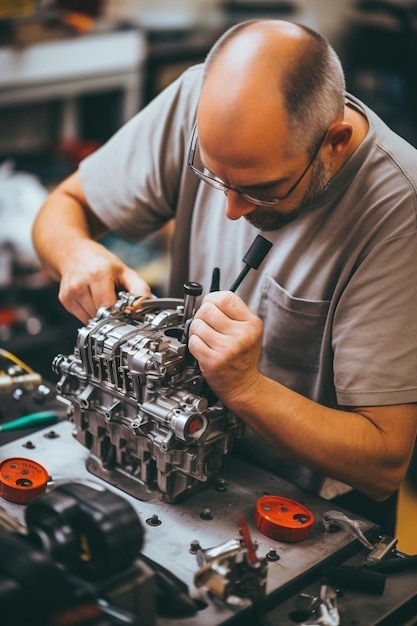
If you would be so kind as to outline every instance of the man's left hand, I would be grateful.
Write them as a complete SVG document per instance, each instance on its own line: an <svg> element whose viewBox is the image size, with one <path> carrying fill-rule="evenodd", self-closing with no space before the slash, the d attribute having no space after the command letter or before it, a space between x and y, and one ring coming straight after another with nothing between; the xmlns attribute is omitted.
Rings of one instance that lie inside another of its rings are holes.
<svg viewBox="0 0 417 626"><path fill-rule="evenodd" d="M259 317L255 315L239 297L230 291L217 291L209 294L205 297L190 326L189 337L189 348L192 355L197 359L203 376L214 393L226 404L243 389L247 390L259 378L258 363L260 354L263 325Z"/></svg>

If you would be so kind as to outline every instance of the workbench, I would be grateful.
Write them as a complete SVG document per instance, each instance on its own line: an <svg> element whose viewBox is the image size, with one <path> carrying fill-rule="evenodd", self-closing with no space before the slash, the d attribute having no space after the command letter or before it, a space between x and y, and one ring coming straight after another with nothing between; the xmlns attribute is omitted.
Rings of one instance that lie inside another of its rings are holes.
<svg viewBox="0 0 417 626"><path fill-rule="evenodd" d="M197 563L191 547L195 541L204 549L219 545L238 534L237 517L244 517L258 556L262 557L273 552L279 557L268 562L266 595L262 607L264 623L282 626L292 626L305 620L306 612L299 609L304 598L318 595L322 584L329 582L323 574L323 568L330 565L363 563L368 552L354 535L342 528L326 533L322 522L323 514L334 507L330 503L232 455L225 457L221 475L221 490L215 485L209 486L187 500L173 505L154 501L142 502L93 476L84 467L89 451L72 437L73 424L64 418L57 425L29 433L22 432L20 437L0 446L0 461L14 457L27 457L39 463L49 472L48 490L70 481L80 481L86 484L100 484L126 498L136 510L145 530L143 555L168 569L192 590ZM377 595L347 588L339 589L338 607L342 626L408 626L415 623L413 615L417 615L417 572L414 570L387 575L384 593ZM257 500L265 494L275 494L297 501L314 513L314 522L310 536L298 543L288 543L272 540L259 531L254 522L254 513ZM223 624L256 624L252 606L231 607L218 601L209 601L196 615L178 620L167 616L157 616L155 626L173 626L177 624L192 626L215 626ZM1 499L0 506L18 522L23 523L25 506ZM378 536L378 527L366 520L358 520L363 533L373 542ZM159 523L148 523L156 518ZM50 402L56 402L52 395Z"/></svg>

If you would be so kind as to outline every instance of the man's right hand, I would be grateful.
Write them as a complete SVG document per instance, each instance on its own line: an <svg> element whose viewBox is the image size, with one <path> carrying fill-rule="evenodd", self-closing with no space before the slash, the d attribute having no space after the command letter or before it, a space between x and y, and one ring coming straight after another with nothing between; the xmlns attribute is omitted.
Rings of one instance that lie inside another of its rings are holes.
<svg viewBox="0 0 417 626"><path fill-rule="evenodd" d="M117 298L117 292L121 290L140 296L151 297L151 290L148 284L140 278L136 271L126 266L121 260L99 243L87 239L77 243L76 253L70 254L63 260L61 265L62 275L59 293L59 298L64 307L84 323L96 315L99 308L103 306L109 307L113 305Z"/></svg>
<svg viewBox="0 0 417 626"><path fill-rule="evenodd" d="M90 209L84 194L78 170L61 183L49 196L39 212L33 227L33 240L36 250L44 268L51 277L60 282L59 298L64 307L84 323L96 315L99 308L103 306L109 307L115 303L118 291L123 290L138 296L152 297L150 287L134 270L128 267L116 256L96 241L108 232L107 228Z"/></svg>

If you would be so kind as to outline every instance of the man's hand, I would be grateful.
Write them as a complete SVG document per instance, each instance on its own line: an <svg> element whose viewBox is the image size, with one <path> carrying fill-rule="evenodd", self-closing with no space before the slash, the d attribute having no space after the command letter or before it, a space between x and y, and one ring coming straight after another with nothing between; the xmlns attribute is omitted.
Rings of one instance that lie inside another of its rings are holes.
<svg viewBox="0 0 417 626"><path fill-rule="evenodd" d="M262 322L236 294L226 291L209 293L204 299L190 326L189 343L190 352L197 360L203 375L213 392L226 404L243 389L247 390L259 377L258 362L261 349L262 327Z"/></svg>
<svg viewBox="0 0 417 626"><path fill-rule="evenodd" d="M95 316L99 308L103 306L109 307L115 303L117 291L124 290L138 296L151 297L151 290L135 271L128 267L97 241L109 231L106 226L91 210L84 194L79 171L76 171L59 185L51 193L39 212L33 226L32 236L35 248L44 268L54 280L60 281L59 299L65 308L84 323Z"/></svg>
<svg viewBox="0 0 417 626"><path fill-rule="evenodd" d="M123 263L112 253L100 244L94 241L85 239L82 243L78 242L76 250L67 256L63 270L59 293L59 298L64 307L84 323L96 315L98 309L103 306L112 306L116 300L116 292L120 290L126 291L139 296L151 297L151 291L149 285L139 277L137 273Z"/></svg>

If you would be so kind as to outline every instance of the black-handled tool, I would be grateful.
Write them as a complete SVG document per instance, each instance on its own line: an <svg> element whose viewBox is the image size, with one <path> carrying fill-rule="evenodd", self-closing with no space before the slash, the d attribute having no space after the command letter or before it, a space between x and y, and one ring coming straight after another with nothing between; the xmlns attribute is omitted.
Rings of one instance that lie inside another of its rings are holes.
<svg viewBox="0 0 417 626"><path fill-rule="evenodd" d="M212 276L212 280L210 288L210 293L221 290L220 289L220 269L216 266L213 270Z"/></svg>
<svg viewBox="0 0 417 626"><path fill-rule="evenodd" d="M258 269L264 259L272 246L271 242L260 235L258 235L249 248L242 260L245 264L245 266L230 288L229 291L235 292L251 268L252 269Z"/></svg>
<svg viewBox="0 0 417 626"><path fill-rule="evenodd" d="M417 569L417 555L410 556L401 557L393 558L389 558L382 561L378 561L371 565L366 568L376 572L389 573L397 571L403 571Z"/></svg>
<svg viewBox="0 0 417 626"><path fill-rule="evenodd" d="M372 594L380 595L384 592L386 578L384 574L376 571L372 571L368 568L364 569L353 566L338 565L324 567L321 573L329 579L332 584L340 585Z"/></svg>

